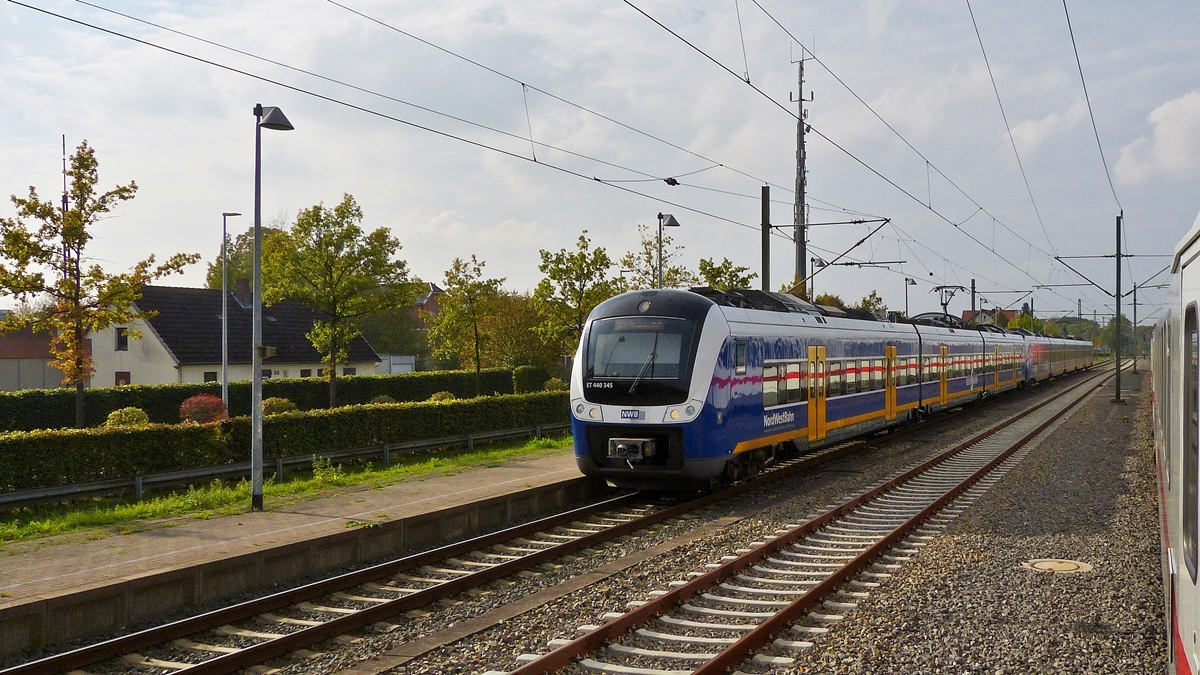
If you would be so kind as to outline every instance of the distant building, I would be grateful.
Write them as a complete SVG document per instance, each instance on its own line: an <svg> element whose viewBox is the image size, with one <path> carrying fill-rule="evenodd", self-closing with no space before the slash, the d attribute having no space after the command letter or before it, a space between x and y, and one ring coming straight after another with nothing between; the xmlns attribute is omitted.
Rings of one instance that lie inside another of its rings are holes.
<svg viewBox="0 0 1200 675"><path fill-rule="evenodd" d="M994 308L990 309L981 309L975 312L974 319L970 310L963 310L962 317L964 321L983 324L991 324L1006 327L1010 321L1017 317L1019 313L1017 310L1009 310Z"/></svg>
<svg viewBox="0 0 1200 675"><path fill-rule="evenodd" d="M150 319L110 327L91 335L95 368L92 386L142 384L196 383L221 380L221 290L147 285L135 307L154 314ZM325 367L306 335L323 315L295 301L285 300L263 309L263 343L276 349L276 355L263 361L263 377L323 377ZM229 295L229 380L234 381L251 379L252 305L249 284L240 279L238 285ZM349 346L347 363L339 365L339 376L374 373L380 358L362 337L356 337ZM129 336L134 329L142 335L140 340Z"/></svg>
<svg viewBox="0 0 1200 675"><path fill-rule="evenodd" d="M440 310L439 296L446 292L431 281L427 283L428 288L422 293L418 297L410 311L415 318L417 323L418 329L422 331L427 331L429 327L424 315L436 316Z"/></svg>
<svg viewBox="0 0 1200 675"><path fill-rule="evenodd" d="M49 351L50 337L47 333L33 333L30 329L26 328L0 335L0 391L14 391L24 389L36 389L61 387L65 374L51 365L53 359ZM1 317L8 312L0 312ZM84 346L90 346L90 340Z"/></svg>

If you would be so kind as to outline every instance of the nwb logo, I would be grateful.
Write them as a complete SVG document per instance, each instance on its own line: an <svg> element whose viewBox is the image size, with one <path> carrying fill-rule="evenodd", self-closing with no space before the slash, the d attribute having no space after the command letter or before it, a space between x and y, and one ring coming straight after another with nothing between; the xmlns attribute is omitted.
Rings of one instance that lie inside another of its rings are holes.
<svg viewBox="0 0 1200 675"><path fill-rule="evenodd" d="M764 426L767 427L793 423L795 420L795 414L790 411L778 411L764 415Z"/></svg>
<svg viewBox="0 0 1200 675"><path fill-rule="evenodd" d="M621 419L639 420L644 418L644 411L640 410L636 410L622 409L620 415Z"/></svg>

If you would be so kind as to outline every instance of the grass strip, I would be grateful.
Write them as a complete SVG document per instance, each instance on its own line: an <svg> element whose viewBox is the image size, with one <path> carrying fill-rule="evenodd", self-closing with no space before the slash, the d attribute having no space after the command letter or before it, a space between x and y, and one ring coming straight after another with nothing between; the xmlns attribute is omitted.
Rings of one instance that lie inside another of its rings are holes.
<svg viewBox="0 0 1200 675"><path fill-rule="evenodd" d="M218 515L247 512L250 504L250 482L245 479L232 483L217 479L208 485L171 489L136 501L130 496L104 497L73 502L22 507L0 513L0 547L11 543L69 533L86 532L89 539L97 539L114 534L126 534L163 525L162 519L208 518ZM495 443L479 449L395 455L391 466L379 467L370 462L359 465L335 465L327 459L315 459L311 472L293 473L280 482L272 478L264 482L264 499L268 510L293 504L297 501L333 495L340 488L353 488L370 485L376 490L403 481L456 473L474 468L492 466L508 461L547 455L563 451L571 446L570 435L533 440Z"/></svg>

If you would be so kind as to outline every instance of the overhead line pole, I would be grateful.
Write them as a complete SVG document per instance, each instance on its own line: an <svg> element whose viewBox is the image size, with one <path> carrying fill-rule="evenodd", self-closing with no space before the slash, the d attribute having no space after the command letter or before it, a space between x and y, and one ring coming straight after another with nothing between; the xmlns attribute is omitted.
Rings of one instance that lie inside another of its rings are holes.
<svg viewBox="0 0 1200 675"><path fill-rule="evenodd" d="M794 216L795 278L801 282L800 294L804 295L808 291L806 282L807 276L807 233L805 207L806 175L805 121L803 85L804 77L804 60L802 52L798 65L798 102L796 167ZM809 294L810 299L816 296Z"/></svg>
<svg viewBox="0 0 1200 675"><path fill-rule="evenodd" d="M1114 318L1115 336L1114 344L1115 366L1115 403L1123 403L1121 396L1121 345L1122 339L1120 327L1121 305L1121 231L1123 215L1123 210L1116 216L1116 251L1115 262L1116 266L1115 289L1115 314Z"/></svg>
<svg viewBox="0 0 1200 675"><path fill-rule="evenodd" d="M770 216L770 185L763 185L761 189L761 208L762 216L761 220L762 234L762 257L761 278L763 291L770 291L770 237L771 233Z"/></svg>

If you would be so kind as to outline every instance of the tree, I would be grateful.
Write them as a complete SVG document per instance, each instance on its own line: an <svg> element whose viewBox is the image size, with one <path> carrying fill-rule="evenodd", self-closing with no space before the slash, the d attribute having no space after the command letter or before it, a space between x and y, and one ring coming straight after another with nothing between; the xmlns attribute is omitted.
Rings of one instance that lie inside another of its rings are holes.
<svg viewBox="0 0 1200 675"><path fill-rule="evenodd" d="M879 315L886 314L888 309L885 303L875 290L872 290L869 295L862 298L858 304L857 308Z"/></svg>
<svg viewBox="0 0 1200 675"><path fill-rule="evenodd" d="M758 277L757 273L744 274L749 268L735 265L726 257L720 264L715 264L712 258L699 260L699 271L705 282L710 287L721 291L748 289L752 279Z"/></svg>
<svg viewBox="0 0 1200 675"><path fill-rule="evenodd" d="M513 292L501 292L493 300L491 306L493 311L484 320L484 331L489 337L486 343L484 362L488 367L503 367L511 369L525 365L530 365L550 368L558 364L562 353L562 341L538 329L545 319L532 295Z"/></svg>
<svg viewBox="0 0 1200 675"><path fill-rule="evenodd" d="M424 282L414 280L403 285L399 292L404 293L404 302L400 305L373 312L360 317L354 321L355 327L377 352L389 354L402 354L422 356L428 355L428 344L413 307L413 303L420 292L428 288Z"/></svg>
<svg viewBox="0 0 1200 675"><path fill-rule="evenodd" d="M585 229L578 237L575 250L560 249L557 253L540 249L541 262L538 268L545 276L536 287L533 298L543 319L539 329L545 339L558 343L560 354L565 348L566 341L578 339L588 316L595 307L618 292L618 283L606 276L613 263L603 247L592 249Z"/></svg>
<svg viewBox="0 0 1200 675"><path fill-rule="evenodd" d="M653 288L657 287L659 262L657 230L648 225L638 224L638 230L641 241L639 250L628 252L619 260L622 269L632 270L630 277L617 281L621 291ZM674 245L672 236L664 234L662 238L662 287L667 288L685 288L696 285L699 281L698 277L684 266L675 263L682 255L683 245Z"/></svg>
<svg viewBox="0 0 1200 675"><path fill-rule="evenodd" d="M445 274L445 291L439 298L440 309L437 314L428 316L430 341L434 348L434 355L444 358L454 356L464 360L473 360L476 374L476 396L481 395L480 384L480 372L483 352L490 338L484 326L485 321L495 310L494 302L500 294L504 279L486 279L483 275L484 262L472 255L468 262L456 257Z"/></svg>
<svg viewBox="0 0 1200 675"><path fill-rule="evenodd" d="M1118 317L1110 320L1101 333L1101 344L1111 350L1115 350L1117 343L1117 336L1120 335L1120 349L1123 357L1127 357L1133 353L1134 341L1134 333L1130 320L1122 314Z"/></svg>
<svg viewBox="0 0 1200 675"><path fill-rule="evenodd" d="M71 157L68 171L70 207L64 210L50 201L41 201L34 187L30 187L28 198L10 197L17 210L17 217L0 219L0 289L24 304L8 315L0 326L2 332L29 326L32 330L49 332L53 366L64 373L63 383L76 386L76 426L84 427L84 387L95 369L85 336L108 327L150 317L135 307L145 283L180 271L200 258L198 254L176 254L157 267L153 255L134 265L127 274L109 274L85 256L85 249L93 237L89 230L119 203L133 199L137 188L134 182L97 195L98 165L94 150L84 141ZM27 217L40 223L31 230L24 221ZM128 333L133 337L140 337L135 330Z"/></svg>
<svg viewBox="0 0 1200 675"><path fill-rule="evenodd" d="M364 215L351 195L345 194L341 203L331 210L319 204L301 211L291 229L264 242L263 257L264 300L268 305L288 297L326 315L327 319L318 319L306 336L328 365L330 408L336 405L336 366L346 360L348 344L359 334L354 321L362 316L404 304L408 271L405 261L393 258L402 246L384 227L366 234L360 225Z"/></svg>
<svg viewBox="0 0 1200 675"><path fill-rule="evenodd" d="M249 227L246 231L228 239L226 251L229 264L228 284L233 285L237 279L251 279L253 262L253 227ZM220 250L218 250L213 263L208 263L206 275L206 286L211 289L220 289L222 285L222 259ZM281 214L262 227L263 246L266 248L268 240L281 233L286 229L286 222Z"/></svg>
<svg viewBox="0 0 1200 675"><path fill-rule="evenodd" d="M823 293L816 296L813 303L817 305L830 306L842 309L844 310L848 308L847 304L839 297L835 295L827 293Z"/></svg>

